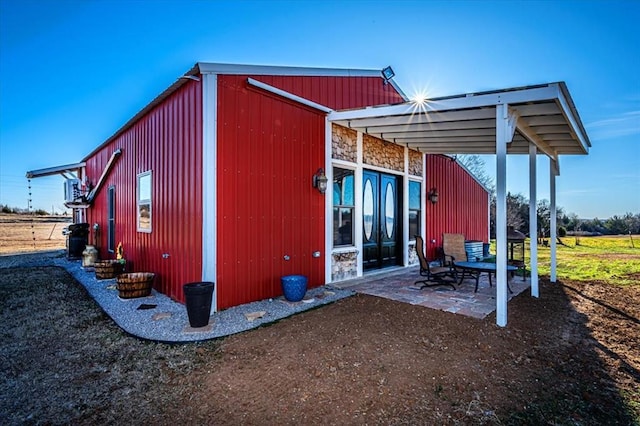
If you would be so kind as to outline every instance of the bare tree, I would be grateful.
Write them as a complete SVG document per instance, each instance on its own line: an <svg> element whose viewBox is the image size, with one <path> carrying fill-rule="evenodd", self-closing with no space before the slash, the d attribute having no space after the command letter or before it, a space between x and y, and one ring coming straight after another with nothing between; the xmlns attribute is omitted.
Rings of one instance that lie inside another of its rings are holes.
<svg viewBox="0 0 640 426"><path fill-rule="evenodd" d="M480 182L493 194L495 193L495 186L493 178L487 172L484 160L479 155L465 154L456 156L456 161L465 167L468 171L474 175L476 179Z"/></svg>

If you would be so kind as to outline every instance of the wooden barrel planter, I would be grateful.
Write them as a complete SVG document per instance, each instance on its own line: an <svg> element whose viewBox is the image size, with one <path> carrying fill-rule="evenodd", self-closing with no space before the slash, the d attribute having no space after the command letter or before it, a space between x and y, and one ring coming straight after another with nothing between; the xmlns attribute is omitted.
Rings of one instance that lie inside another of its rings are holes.
<svg viewBox="0 0 640 426"><path fill-rule="evenodd" d="M107 279L111 279L124 272L125 265L117 260L104 260L100 261L96 261L94 264L96 279L100 280Z"/></svg>
<svg viewBox="0 0 640 426"><path fill-rule="evenodd" d="M123 273L117 276L117 288L120 298L126 299L144 297L151 295L152 284L155 274L147 272L137 272L135 273Z"/></svg>

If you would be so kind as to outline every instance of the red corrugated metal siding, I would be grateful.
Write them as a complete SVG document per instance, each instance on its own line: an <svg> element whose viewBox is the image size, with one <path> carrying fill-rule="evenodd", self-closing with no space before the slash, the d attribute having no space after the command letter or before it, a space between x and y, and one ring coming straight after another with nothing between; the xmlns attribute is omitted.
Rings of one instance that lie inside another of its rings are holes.
<svg viewBox="0 0 640 426"><path fill-rule="evenodd" d="M311 175L324 164L324 115L316 111L256 90L246 90L246 76L219 76L218 159L218 251L217 268L218 309L281 294L279 279L284 274L308 274L310 287L324 283L324 198L311 185ZM99 224L102 231L98 246L102 258L113 258L106 250L107 212L106 189L113 184L116 188L116 241L123 243L129 270L156 272L155 288L177 300L183 301L182 283L201 280L202 262L202 98L200 82L189 82L172 94L115 139L87 159L87 176L95 183L113 151L121 147L123 152L87 214L87 222ZM384 85L380 77L356 77L252 76L258 80L335 109L404 102L392 85ZM137 233L136 228L136 174L153 170L152 233ZM310 255L317 250L323 254L319 259ZM284 263L285 253L292 258Z"/></svg>
<svg viewBox="0 0 640 426"><path fill-rule="evenodd" d="M487 242L489 221L488 214L488 194L481 185L472 178L465 169L449 158L437 155L426 155L427 193L432 188L437 188L439 195L439 200L435 205L425 199L426 219L427 227L426 231L427 255L429 259L436 259L436 248L442 245L442 233L464 233L466 240L478 240Z"/></svg>
<svg viewBox="0 0 640 426"><path fill-rule="evenodd" d="M172 94L122 134L87 160L86 174L95 184L112 152L121 147L123 153L116 163L88 212L88 223L99 223L101 230L99 246L101 258L114 258L113 254L107 252L107 188L115 184L116 210L116 242L123 242L128 271L150 271L156 274L154 286L157 290L179 301L183 301L182 284L201 280L202 268L202 108L201 83L193 81L186 84ZM136 231L136 175L147 170L152 170L152 233L141 233ZM164 253L168 254L169 258L163 258Z"/></svg>
<svg viewBox="0 0 640 426"><path fill-rule="evenodd" d="M324 166L324 114L258 90L247 88L246 76L218 76L218 169L217 238L218 242L217 269L217 295L218 309L276 296L281 294L280 279L283 275L302 274L308 276L310 288L324 283L324 196L312 187L312 176L318 168ZM312 256L313 251L319 251L323 254L318 259ZM285 255L291 256L289 261L284 260Z"/></svg>
<svg viewBox="0 0 640 426"><path fill-rule="evenodd" d="M323 105L333 109L348 109L376 105L400 103L405 101L390 84L384 85L381 77L321 77L299 76L251 76L252 78Z"/></svg>

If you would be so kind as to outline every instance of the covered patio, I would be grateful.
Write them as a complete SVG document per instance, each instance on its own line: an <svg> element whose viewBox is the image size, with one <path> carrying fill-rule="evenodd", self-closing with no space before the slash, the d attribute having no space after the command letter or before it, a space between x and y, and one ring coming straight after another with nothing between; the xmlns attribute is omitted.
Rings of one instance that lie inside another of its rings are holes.
<svg viewBox="0 0 640 426"><path fill-rule="evenodd" d="M496 310L496 292L495 281L491 287L487 274L482 274L479 281L478 291L475 292L475 279L466 279L459 284L455 283L455 290L448 286L429 287L421 289L419 285L414 284L419 277L419 270L417 266L408 268L402 268L392 271L371 274L355 279L332 284L333 287L350 290L359 293L380 297L391 300L476 318L482 319ZM517 276L510 279L509 286L512 291L507 293L507 301L526 290L530 285L530 279Z"/></svg>
<svg viewBox="0 0 640 426"><path fill-rule="evenodd" d="M591 144L565 83L559 82L539 85L421 100L395 105L364 108L355 110L329 112L328 121L384 140L429 154L496 154L496 272L495 297L496 321L499 326L506 326L508 293L507 278L506 159L508 154L529 155L529 195L530 235L537 235L537 213L536 160L538 155L545 155L550 161L549 185L551 220L551 283L556 281L556 178L560 173L560 155L587 155ZM539 297L536 238L532 238L529 249L531 262L530 277L531 296Z"/></svg>

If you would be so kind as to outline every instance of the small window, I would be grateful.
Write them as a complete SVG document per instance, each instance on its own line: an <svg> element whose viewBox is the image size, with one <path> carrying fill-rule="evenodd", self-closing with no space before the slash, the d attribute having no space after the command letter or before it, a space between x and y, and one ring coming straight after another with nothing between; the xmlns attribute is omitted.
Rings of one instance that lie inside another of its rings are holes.
<svg viewBox="0 0 640 426"><path fill-rule="evenodd" d="M421 234L421 183L414 181L409 181L409 238L413 240L415 236Z"/></svg>
<svg viewBox="0 0 640 426"><path fill-rule="evenodd" d="M354 200L354 171L335 167L333 170L333 222L334 246L348 246L354 244L353 237L353 222Z"/></svg>
<svg viewBox="0 0 640 426"><path fill-rule="evenodd" d="M107 248L110 253L114 252L116 247L115 240L116 242L115 233L115 186L109 186L107 194Z"/></svg>
<svg viewBox="0 0 640 426"><path fill-rule="evenodd" d="M137 177L137 230L140 232L151 232L151 222L152 216L151 201L152 195L151 171L140 173Z"/></svg>

